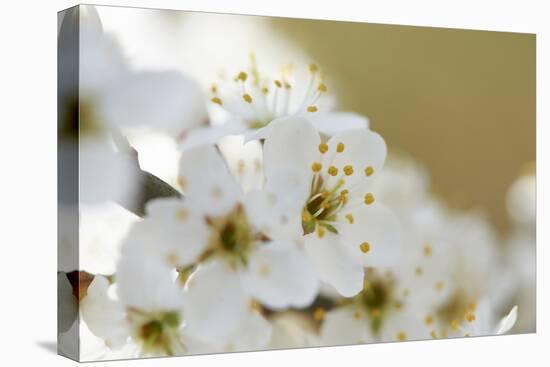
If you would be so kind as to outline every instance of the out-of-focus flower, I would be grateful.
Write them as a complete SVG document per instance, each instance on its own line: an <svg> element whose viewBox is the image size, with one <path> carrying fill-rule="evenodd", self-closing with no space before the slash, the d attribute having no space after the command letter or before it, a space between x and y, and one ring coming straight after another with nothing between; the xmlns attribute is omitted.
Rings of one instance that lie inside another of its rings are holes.
<svg viewBox="0 0 550 367"><path fill-rule="evenodd" d="M386 144L379 135L367 129L351 131L335 135L324 144L318 131L306 120L293 117L275 121L264 146L264 165L267 189L287 201L287 212L290 217L301 217L301 227L296 228L299 235L305 235L305 250L316 265L320 278L331 285L343 296L353 296L362 289L364 268L390 265L398 256L401 248L401 238L399 222L391 212L376 200L372 190L372 182L383 165L386 154Z"/></svg>
<svg viewBox="0 0 550 367"><path fill-rule="evenodd" d="M531 332L535 330L536 322L536 180L534 174L520 176L515 180L508 192L507 201L509 214L513 221L512 231L507 241L506 254L508 263L514 269L515 275L514 279L516 287L513 302L519 305L520 310L515 331L524 332Z"/></svg>
<svg viewBox="0 0 550 367"><path fill-rule="evenodd" d="M246 140L257 139L263 139L269 134L271 122L279 118L294 116L307 120L326 136L331 136L341 132L367 128L369 123L367 118L351 112L334 112L327 106L323 106L322 97L327 93L328 88L323 75L316 64L309 64L308 80L298 79L295 84L293 79L292 66L288 65L283 67L279 78L271 78L262 74L257 66L255 56L251 54L251 65L248 71L241 71L233 78L211 86L212 103L224 109L229 115L228 120L223 124L195 130L189 134L188 138L183 144L184 149L205 143L215 143L227 135L244 134Z"/></svg>
<svg viewBox="0 0 550 367"><path fill-rule="evenodd" d="M102 25L94 6L81 6L77 12L68 14L64 17L60 32L60 40L79 26L80 37L79 48L79 83L65 88L61 100L62 119L60 129L61 154L76 154L72 146L79 140L80 199L84 201L99 201L111 199L127 202L133 198L137 184L134 158L124 152L117 152L113 139L126 127L146 126L178 136L190 128L204 123L206 111L199 88L188 78L177 72L166 71L160 72L135 71L130 68L114 38L103 33ZM60 60L63 66L75 60ZM69 57L75 53L66 52L62 55Z"/></svg>
<svg viewBox="0 0 550 367"><path fill-rule="evenodd" d="M153 258L149 258L138 248L133 248L131 243L125 246L123 255L117 269L117 293L124 310L128 330L132 339L140 348L140 355L179 355L186 352L185 338L183 334L182 306L183 302L183 295L180 288L175 283L171 268Z"/></svg>

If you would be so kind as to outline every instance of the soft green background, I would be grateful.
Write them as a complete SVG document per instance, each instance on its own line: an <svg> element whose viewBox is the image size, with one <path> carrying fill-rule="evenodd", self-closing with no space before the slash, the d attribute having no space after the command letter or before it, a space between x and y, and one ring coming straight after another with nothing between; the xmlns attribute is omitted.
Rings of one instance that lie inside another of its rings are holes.
<svg viewBox="0 0 550 367"><path fill-rule="evenodd" d="M509 225L505 205L505 195L510 185L535 159L535 35L510 33L325 21L273 18L270 24L279 32L287 35L308 51L336 82L333 87L338 95L341 107L365 114L370 118L372 127L383 135L391 149L409 153L430 170L434 191L455 208L477 208L485 211L493 223L502 231L506 231Z"/></svg>

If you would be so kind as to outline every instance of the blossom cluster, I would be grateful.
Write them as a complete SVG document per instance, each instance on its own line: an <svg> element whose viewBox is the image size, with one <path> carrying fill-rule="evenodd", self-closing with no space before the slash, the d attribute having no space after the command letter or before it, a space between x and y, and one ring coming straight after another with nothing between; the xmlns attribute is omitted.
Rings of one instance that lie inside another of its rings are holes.
<svg viewBox="0 0 550 367"><path fill-rule="evenodd" d="M510 190L508 205L517 229L509 240L502 241L482 214L452 210L431 193L428 175L412 158L390 153L383 137L372 129L366 116L332 109L326 77L315 63L296 71L284 67L279 76L263 76L253 54L248 67L204 90L191 77L169 71L135 71L113 37L105 33L92 6L80 15L82 43L80 90L80 267L60 263L59 287L78 288L77 296L59 303L70 314L80 314L62 328L80 330L80 344L88 359L158 356L445 338L505 334L515 326L528 331L533 323L534 275L534 176L522 176ZM128 136L137 128L163 132L178 147L179 161L173 184L176 195L158 195L145 202L143 212L129 211L140 198L141 183L135 155ZM211 111L225 117L220 124L211 124ZM240 158L222 143L236 138L233 148L240 152ZM307 82L297 85L293 73L303 73ZM75 243L64 243L61 235L60 246L70 252ZM501 242L510 243L503 253ZM66 275L77 273L77 281Z"/></svg>

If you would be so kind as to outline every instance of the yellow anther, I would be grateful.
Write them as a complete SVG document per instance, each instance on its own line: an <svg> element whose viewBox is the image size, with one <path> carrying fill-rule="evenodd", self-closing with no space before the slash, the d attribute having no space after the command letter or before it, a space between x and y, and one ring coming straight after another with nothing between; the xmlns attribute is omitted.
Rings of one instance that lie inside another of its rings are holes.
<svg viewBox="0 0 550 367"><path fill-rule="evenodd" d="M323 154L327 152L328 150L329 149L327 144L323 143L320 143L318 147L319 151Z"/></svg>
<svg viewBox="0 0 550 367"><path fill-rule="evenodd" d="M380 308L374 308L373 310L372 308L371 315L373 317L380 317L381 313L381 312Z"/></svg>
<svg viewBox="0 0 550 367"><path fill-rule="evenodd" d="M330 166L327 171L329 175L334 176L336 176L338 173L338 169L334 166Z"/></svg>
<svg viewBox="0 0 550 367"><path fill-rule="evenodd" d="M287 82L286 83L285 81L284 86L286 89L291 89L292 85Z"/></svg>
<svg viewBox="0 0 550 367"><path fill-rule="evenodd" d="M248 103L252 103L252 99L251 95L247 94L244 94L243 97L244 101Z"/></svg>
<svg viewBox="0 0 550 367"><path fill-rule="evenodd" d="M440 281L436 283L435 286L436 290L440 291L443 290L444 287L444 283Z"/></svg>
<svg viewBox="0 0 550 367"><path fill-rule="evenodd" d="M177 183L183 190L187 186L187 182L185 178L181 177L178 177L177 179Z"/></svg>
<svg viewBox="0 0 550 367"><path fill-rule="evenodd" d="M254 300L250 300L249 306L251 310L258 312L260 312L262 311L262 307L260 303L258 301Z"/></svg>
<svg viewBox="0 0 550 367"><path fill-rule="evenodd" d="M223 105L223 104L222 100L218 97L213 97L211 100L211 102L215 103L213 104Z"/></svg>
<svg viewBox="0 0 550 367"><path fill-rule="evenodd" d="M425 318L425 323L426 325L430 325L432 324L434 320L432 315L427 315Z"/></svg>
<svg viewBox="0 0 550 367"><path fill-rule="evenodd" d="M431 255L433 251L432 247L429 245L425 245L423 249L423 255L427 257L431 256Z"/></svg>
<svg viewBox="0 0 550 367"><path fill-rule="evenodd" d="M166 260L167 258L167 262L172 266L173 266L177 265L178 261L178 257L176 253L171 252L171 253L168 254Z"/></svg>
<svg viewBox="0 0 550 367"><path fill-rule="evenodd" d="M430 332L430 336L434 339L437 339L437 335L435 330L433 330Z"/></svg>
<svg viewBox="0 0 550 367"><path fill-rule="evenodd" d="M319 92L324 93L327 91L327 87L324 83L320 83L317 88Z"/></svg>
<svg viewBox="0 0 550 367"><path fill-rule="evenodd" d="M402 331L397 334L397 340L400 341L405 341L407 340L407 336L405 332Z"/></svg>
<svg viewBox="0 0 550 367"><path fill-rule="evenodd" d="M345 189L341 191L340 194L342 196L348 195L349 192L348 189Z"/></svg>
<svg viewBox="0 0 550 367"><path fill-rule="evenodd" d="M345 147L344 143L340 142L337 145L336 151L339 153L342 153L343 152Z"/></svg>
<svg viewBox="0 0 550 367"><path fill-rule="evenodd" d="M415 272L416 276L422 276L423 274L423 268L421 267L416 267Z"/></svg>
<svg viewBox="0 0 550 367"><path fill-rule="evenodd" d="M325 228L321 226L317 226L317 233L319 238L323 238L324 237L326 232L325 233Z"/></svg>
<svg viewBox="0 0 550 367"><path fill-rule="evenodd" d="M326 314L326 310L323 308L320 307L316 309L315 310L313 314L313 319L316 321L321 321L325 318Z"/></svg>
<svg viewBox="0 0 550 367"><path fill-rule="evenodd" d="M464 337L470 337L470 333L466 333L465 332Z"/></svg>
<svg viewBox="0 0 550 367"><path fill-rule="evenodd" d="M313 73L317 72L319 69L317 65L315 64L310 64L309 67L309 71Z"/></svg>
<svg viewBox="0 0 550 367"><path fill-rule="evenodd" d="M281 88L282 87L282 83L278 80L275 80L274 83L277 88Z"/></svg>
<svg viewBox="0 0 550 367"><path fill-rule="evenodd" d="M312 165L312 171L315 172L319 172L322 168L322 164L318 162L314 162Z"/></svg>
<svg viewBox="0 0 550 367"><path fill-rule="evenodd" d="M368 205L372 204L375 200L375 199L372 193L366 193L364 197L364 202L367 206Z"/></svg>
<svg viewBox="0 0 550 367"><path fill-rule="evenodd" d="M211 92L214 94L216 94L218 90L217 87L216 83L215 85L214 83L211 87Z"/></svg>
<svg viewBox="0 0 550 367"><path fill-rule="evenodd" d="M343 170L345 174L346 175L348 176L353 174L354 171L352 166L351 165L348 165L344 166Z"/></svg>
<svg viewBox="0 0 550 367"><path fill-rule="evenodd" d="M244 82L247 80L247 73L241 71L237 76L237 80L240 80Z"/></svg>
<svg viewBox="0 0 550 367"><path fill-rule="evenodd" d="M468 309L471 311L475 311L477 308L477 304L474 302L468 304Z"/></svg>
<svg viewBox="0 0 550 367"><path fill-rule="evenodd" d="M182 221L186 221L189 215L188 211L186 209L182 208L176 211L176 216L177 220Z"/></svg>
<svg viewBox="0 0 550 367"><path fill-rule="evenodd" d="M452 320L450 323L451 328L456 331L457 330L459 329L459 325L460 326L458 321L456 320Z"/></svg>
<svg viewBox="0 0 550 367"><path fill-rule="evenodd" d="M269 277L271 273L271 268L266 264L264 264L259 268L258 273L262 278L267 278Z"/></svg>
<svg viewBox="0 0 550 367"><path fill-rule="evenodd" d="M368 176L372 176L370 175L374 174L374 168L371 166L369 166L365 168L365 175Z"/></svg>
<svg viewBox="0 0 550 367"><path fill-rule="evenodd" d="M307 107L307 112L312 112L310 113L316 112L318 111L317 107L313 105Z"/></svg>
<svg viewBox="0 0 550 367"><path fill-rule="evenodd" d="M354 218L352 214L346 214L345 217L351 225L352 224L354 223Z"/></svg>
<svg viewBox="0 0 550 367"><path fill-rule="evenodd" d="M370 250L370 244L368 242L365 242L361 243L359 247L360 247L361 252L366 253L368 253Z"/></svg>
<svg viewBox="0 0 550 367"><path fill-rule="evenodd" d="M471 312L467 312L469 313L466 313L465 318L468 322L473 322L476 318L475 314Z"/></svg>
<svg viewBox="0 0 550 367"><path fill-rule="evenodd" d="M262 87L261 91L263 94L267 94L269 93L269 89L266 87Z"/></svg>

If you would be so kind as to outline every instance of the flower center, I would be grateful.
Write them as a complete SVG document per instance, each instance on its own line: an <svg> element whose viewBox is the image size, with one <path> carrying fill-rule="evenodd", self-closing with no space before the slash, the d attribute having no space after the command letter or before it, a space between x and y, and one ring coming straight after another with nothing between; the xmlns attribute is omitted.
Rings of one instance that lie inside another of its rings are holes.
<svg viewBox="0 0 550 367"><path fill-rule="evenodd" d="M211 102L220 106L230 113L243 117L249 128L256 129L264 127L276 118L301 113L313 113L318 111L317 103L323 94L327 92L327 87L324 78L317 65L313 64L308 66L309 80L302 98L297 106L290 106L295 94L292 81L292 65L284 65L281 69L279 78L273 78L262 74L257 65L255 54L250 54L250 65L247 71L240 71L233 79L233 88L229 94L224 93L225 85L212 84L211 91L212 96Z"/></svg>
<svg viewBox="0 0 550 367"><path fill-rule="evenodd" d="M248 260L248 256L253 249L258 237L249 222L242 204L237 204L233 210L226 215L219 217L207 217L207 223L212 229L210 243L208 248L202 256L203 259L213 255L217 255L227 260L233 265L246 265Z"/></svg>
<svg viewBox="0 0 550 367"><path fill-rule="evenodd" d="M179 313L175 311L159 312L145 312L135 309L129 309L128 314L129 319L133 327L133 338L141 344L143 353L156 355L160 354L173 355L181 353L184 348L180 338L179 330L181 323L181 319Z"/></svg>
<svg viewBox="0 0 550 367"><path fill-rule="evenodd" d="M316 174L313 178L312 183L312 187L310 196L305 205L302 212L302 226L305 235L314 232L316 229L321 232L325 229L333 233L338 233L337 229L331 223L335 222L337 218L337 213L346 205L348 198L348 191L344 189L340 190L346 181L340 179L332 188L328 189L322 176Z"/></svg>

